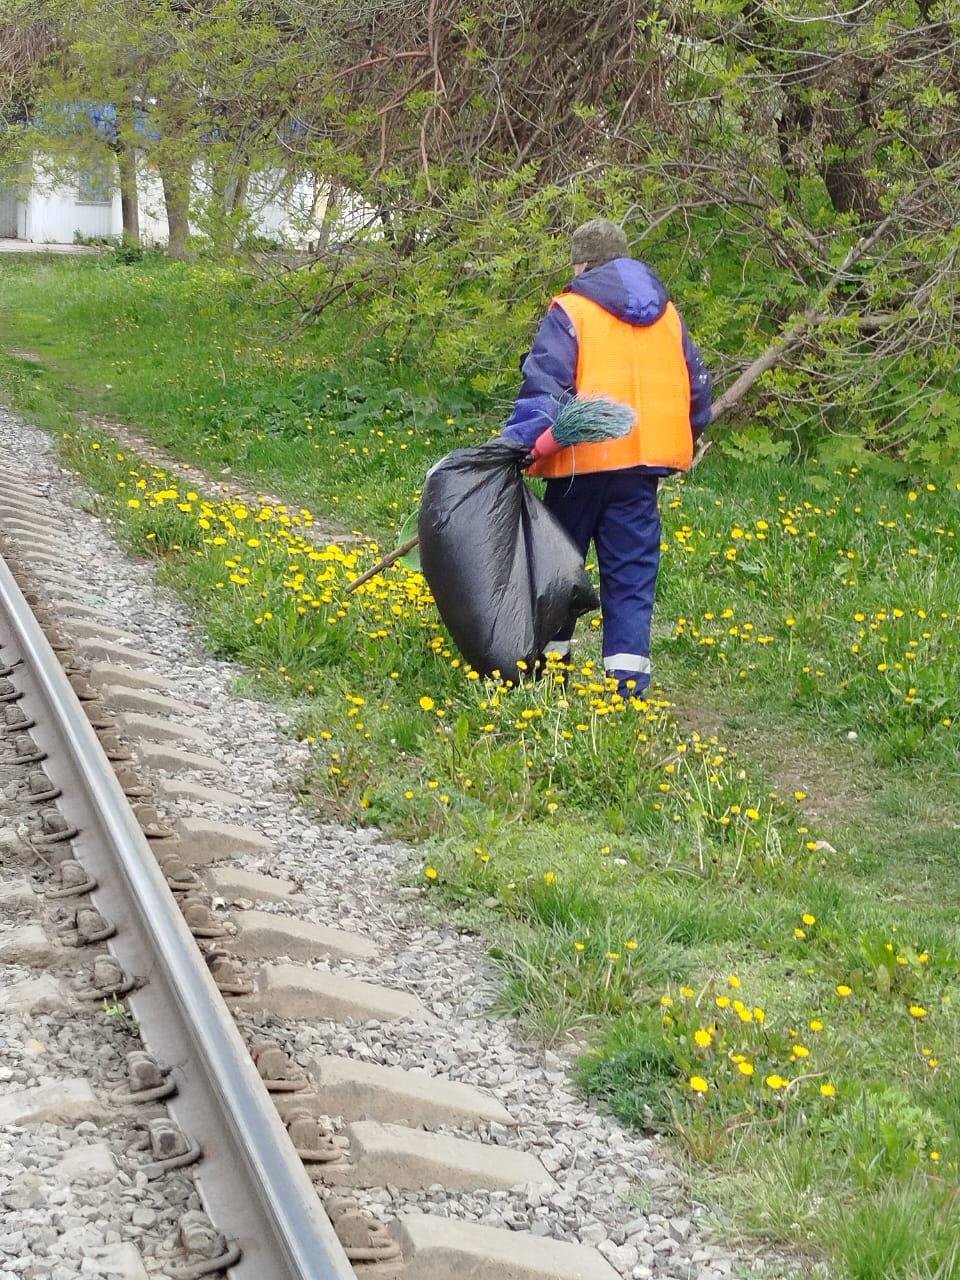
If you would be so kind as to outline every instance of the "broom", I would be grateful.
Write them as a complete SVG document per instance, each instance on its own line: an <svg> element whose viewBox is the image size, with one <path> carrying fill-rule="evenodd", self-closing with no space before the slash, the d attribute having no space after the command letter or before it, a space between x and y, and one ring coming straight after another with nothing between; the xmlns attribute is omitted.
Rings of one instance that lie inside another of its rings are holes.
<svg viewBox="0 0 960 1280"><path fill-rule="evenodd" d="M553 426L553 435L562 448L582 443L598 443L622 437L629 433L635 420L635 413L632 408L603 396L580 397L572 396L563 403ZM346 593L351 593L400 559L418 544L419 536L413 536L350 583Z"/></svg>

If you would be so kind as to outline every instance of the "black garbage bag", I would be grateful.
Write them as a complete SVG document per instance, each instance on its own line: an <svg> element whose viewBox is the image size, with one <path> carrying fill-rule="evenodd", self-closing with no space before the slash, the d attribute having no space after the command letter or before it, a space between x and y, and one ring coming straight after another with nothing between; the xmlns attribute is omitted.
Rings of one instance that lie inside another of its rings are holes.
<svg viewBox="0 0 960 1280"><path fill-rule="evenodd" d="M512 441L500 437L476 447L459 449L447 455L430 470L425 481L418 521L421 566L442 618L465 660L484 676L498 671L504 679L517 680L519 660L531 665L557 631L600 604L574 544L536 495L524 483L519 464L528 451Z"/></svg>

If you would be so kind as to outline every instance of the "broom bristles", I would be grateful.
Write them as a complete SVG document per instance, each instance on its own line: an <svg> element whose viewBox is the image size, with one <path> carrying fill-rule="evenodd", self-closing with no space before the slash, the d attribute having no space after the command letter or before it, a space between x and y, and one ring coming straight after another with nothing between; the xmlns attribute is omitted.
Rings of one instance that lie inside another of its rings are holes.
<svg viewBox="0 0 960 1280"><path fill-rule="evenodd" d="M635 420L635 410L606 396L582 397L574 396L563 404L553 428L553 435L561 445L567 446L579 443L600 442L625 436L629 433Z"/></svg>

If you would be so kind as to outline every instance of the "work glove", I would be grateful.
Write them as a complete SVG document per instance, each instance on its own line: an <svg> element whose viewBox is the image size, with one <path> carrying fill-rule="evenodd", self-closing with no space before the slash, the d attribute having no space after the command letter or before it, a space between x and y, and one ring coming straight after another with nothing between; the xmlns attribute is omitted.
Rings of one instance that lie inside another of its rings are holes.
<svg viewBox="0 0 960 1280"><path fill-rule="evenodd" d="M552 455L564 447L555 437L551 427L545 430L536 440L527 456L520 464L524 470L535 462Z"/></svg>

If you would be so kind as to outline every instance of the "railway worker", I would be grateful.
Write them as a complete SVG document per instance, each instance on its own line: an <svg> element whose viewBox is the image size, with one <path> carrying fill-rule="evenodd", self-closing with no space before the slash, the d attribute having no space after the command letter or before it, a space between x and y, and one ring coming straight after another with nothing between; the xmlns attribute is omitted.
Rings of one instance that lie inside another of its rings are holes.
<svg viewBox="0 0 960 1280"><path fill-rule="evenodd" d="M573 281L552 302L522 366L523 384L503 434L529 448L532 461L527 474L546 478L545 502L584 556L593 540L600 572L604 667L623 696L642 696L651 681L650 633L661 538L657 493L660 478L691 466L694 444L711 418L711 378L662 282L645 263L630 257L626 233L610 220L595 218L578 227L572 238ZM631 406L636 416L631 432L619 440L560 447L551 430L563 401L573 393L606 397ZM561 661L570 661L572 626L545 647Z"/></svg>

